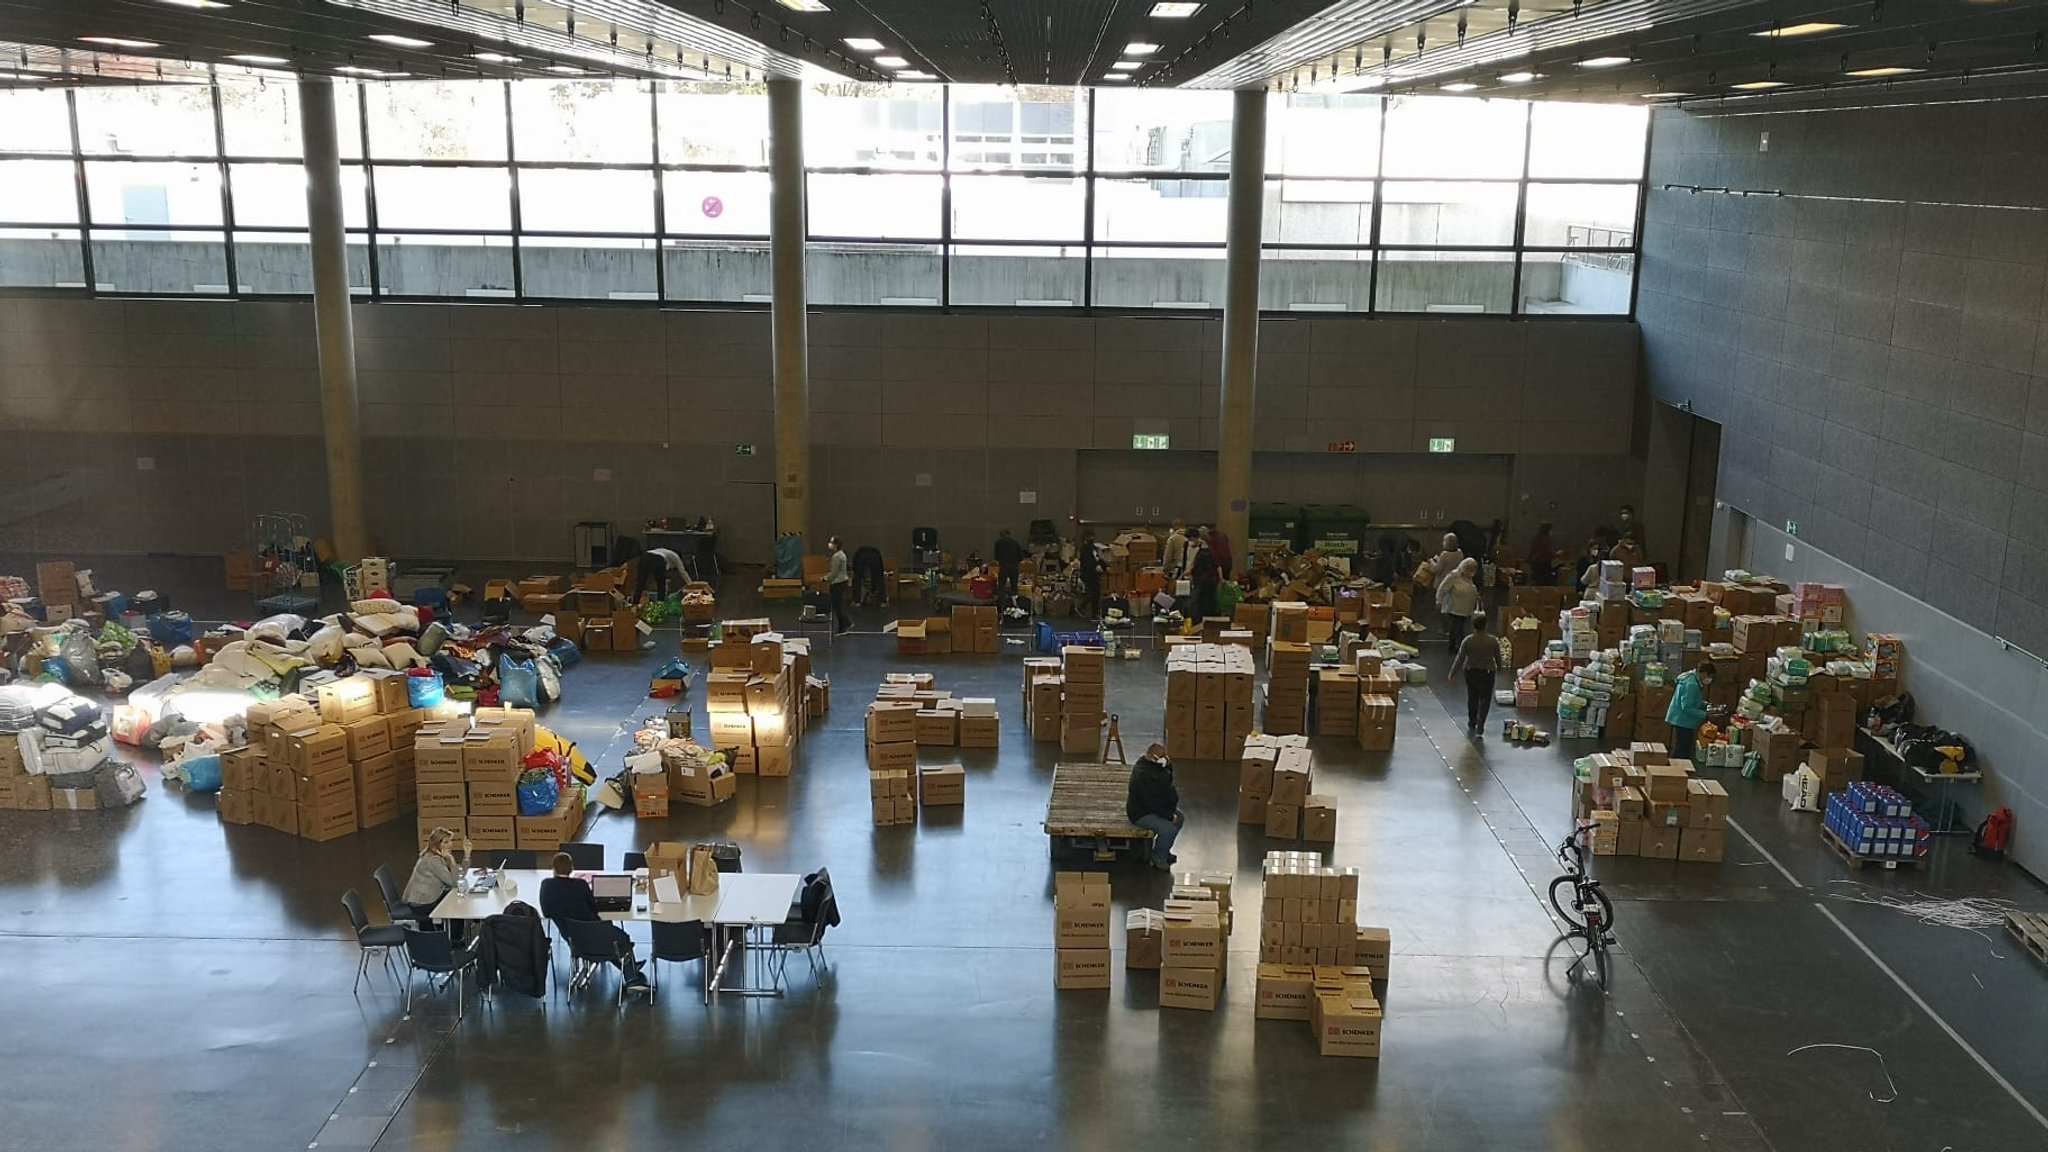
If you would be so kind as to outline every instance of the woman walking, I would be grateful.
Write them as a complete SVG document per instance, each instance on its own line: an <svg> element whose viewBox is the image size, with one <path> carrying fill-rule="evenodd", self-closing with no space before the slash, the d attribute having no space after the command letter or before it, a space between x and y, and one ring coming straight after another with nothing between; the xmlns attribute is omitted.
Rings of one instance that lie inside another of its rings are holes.
<svg viewBox="0 0 2048 1152"><path fill-rule="evenodd" d="M1497 673L1501 659L1498 639L1489 631L1486 617L1482 612L1472 618L1470 631L1459 645L1450 669L1453 679L1462 673L1466 685L1469 734L1481 735L1493 700Z"/></svg>

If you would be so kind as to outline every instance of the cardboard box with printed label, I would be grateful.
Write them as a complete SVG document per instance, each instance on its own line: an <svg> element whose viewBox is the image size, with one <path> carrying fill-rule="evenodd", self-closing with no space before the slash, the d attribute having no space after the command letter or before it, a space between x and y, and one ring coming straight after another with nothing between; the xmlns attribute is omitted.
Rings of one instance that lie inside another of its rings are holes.
<svg viewBox="0 0 2048 1152"><path fill-rule="evenodd" d="M1340 990L1317 989L1312 1008L1312 1024L1317 1037L1319 1055L1327 1057L1379 1058L1381 1045L1382 1009L1367 986L1348 985Z"/></svg>
<svg viewBox="0 0 2048 1152"><path fill-rule="evenodd" d="M353 793L344 800L319 805L297 804L297 835L311 841L322 842L353 834L359 830Z"/></svg>
<svg viewBox="0 0 2048 1152"><path fill-rule="evenodd" d="M892 702L870 703L866 715L866 739L872 743L906 743L916 741L918 708L914 702Z"/></svg>
<svg viewBox="0 0 2048 1152"><path fill-rule="evenodd" d="M470 733L463 746L463 775L466 782L483 782L514 783L522 769L522 757L516 736L512 731L500 729Z"/></svg>
<svg viewBox="0 0 2048 1152"><path fill-rule="evenodd" d="M957 713L947 709L921 709L915 713L914 728L914 739L917 746L948 747L956 745L958 737Z"/></svg>
<svg viewBox="0 0 2048 1152"><path fill-rule="evenodd" d="M1216 967L1168 967L1162 967L1160 974L1160 1004L1162 1008L1175 1008L1208 1011L1214 1011L1217 1005L1223 980L1223 969Z"/></svg>
<svg viewBox="0 0 2048 1152"><path fill-rule="evenodd" d="M295 776L308 777L348 763L348 744L346 730L334 723L326 723L284 734L283 762Z"/></svg>
<svg viewBox="0 0 2048 1152"><path fill-rule="evenodd" d="M917 770L920 804L925 807L964 805L965 770L960 764L921 765Z"/></svg>
<svg viewBox="0 0 2048 1152"><path fill-rule="evenodd" d="M466 821L468 839L475 850L481 852L516 848L516 818L512 816L485 816L471 815Z"/></svg>
<svg viewBox="0 0 2048 1152"><path fill-rule="evenodd" d="M1182 912L1170 906L1165 912L1166 918L1162 951L1162 965L1167 968L1210 967L1220 966L1223 961L1223 936L1219 918L1214 911Z"/></svg>
<svg viewBox="0 0 2048 1152"><path fill-rule="evenodd" d="M1257 969L1255 1019L1267 1019L1308 1021L1311 1017L1313 994L1312 969L1308 966L1261 963Z"/></svg>
<svg viewBox="0 0 2048 1152"><path fill-rule="evenodd" d="M1067 990L1106 989L1111 988L1111 952L1107 949L1082 949L1060 948L1056 950L1056 989Z"/></svg>
<svg viewBox="0 0 2048 1152"><path fill-rule="evenodd" d="M352 766L345 763L310 777L295 776L291 798L301 805L312 806L331 805L346 799L352 806L355 789L355 774Z"/></svg>
<svg viewBox="0 0 2048 1152"><path fill-rule="evenodd" d="M412 749L414 773L417 782L423 785L430 783L461 783L463 779L463 761L464 743L461 730L446 733L443 729L423 727L416 735Z"/></svg>
<svg viewBox="0 0 2048 1152"><path fill-rule="evenodd" d="M315 691L319 715L328 723L346 725L378 714L378 697L375 682L358 673L320 686Z"/></svg>
<svg viewBox="0 0 2048 1152"><path fill-rule="evenodd" d="M866 745L867 764L871 771L915 771L917 764L916 744L908 742L872 743Z"/></svg>
<svg viewBox="0 0 2048 1152"><path fill-rule="evenodd" d="M1126 913L1126 969L1156 970L1163 966L1164 948L1165 912L1154 909L1133 909Z"/></svg>
<svg viewBox="0 0 2048 1152"><path fill-rule="evenodd" d="M1105 949L1110 948L1110 886L1106 875L1084 872L1058 872L1055 877L1055 945L1060 948Z"/></svg>

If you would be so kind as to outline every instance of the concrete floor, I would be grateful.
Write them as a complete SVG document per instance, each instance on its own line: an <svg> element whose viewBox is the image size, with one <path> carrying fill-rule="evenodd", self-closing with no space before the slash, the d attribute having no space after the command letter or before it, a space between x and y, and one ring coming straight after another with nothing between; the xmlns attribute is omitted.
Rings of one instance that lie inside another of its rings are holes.
<svg viewBox="0 0 2048 1152"><path fill-rule="evenodd" d="M1625 955L1605 996L1569 983L1539 890L1557 870L1550 850L1568 825L1568 758L1576 749L1519 749L1467 739L1450 686L1405 694L1395 752L1365 755L1343 740L1318 741L1316 788L1340 799L1335 862L1364 870L1361 918L1394 931L1383 1060L1318 1059L1305 1024L1252 1019L1257 922L1239 920L1221 1011L1159 1010L1156 974L1117 970L1111 992L1052 991L1051 864L1040 822L1056 748L1028 743L1018 707L1020 651L922 661L956 694L995 695L1003 712L1003 747L966 755L968 803L957 815L884 830L869 825L859 712L883 671L912 666L871 632L817 652L838 706L802 745L790 780L744 779L736 802L651 823L605 814L587 832L616 853L656 839L733 839L754 871L832 867L846 924L830 936L824 973L794 964L786 1000L701 1003L681 993L615 1010L604 997L477 1007L457 1026L447 996L424 998L411 1019L381 970L350 995L355 955L337 899L384 861L403 873L413 855L409 821L322 845L217 822L210 801L163 789L126 813L0 814L0 955L14 979L0 1061L10 1148L636 1149L708 1144L801 1148L1331 1147L1469 1149L2015 1149L2048 1143L2048 973L1996 933L1976 935L1841 898L1860 894L1993 895L2048 909L2048 893L2016 870L1977 863L1948 837L1929 872L1849 872L1816 843L1814 818L1781 812L1772 789L1727 775L1740 828L1723 866L1600 860ZM1242 895L1255 898L1260 857L1276 843L1234 823L1235 766L1191 763L1179 773L1190 826L1177 848L1184 867L1236 869ZM642 697L653 655L589 659L565 677L567 700L547 718L609 767L629 718L661 709ZM1162 672L1156 659L1113 666L1110 695L1134 750L1159 728ZM1146 868L1113 869L1117 908L1157 905L1166 881ZM165 585L192 584L187 603L211 606L188 565L128 562ZM678 989L698 976L688 965L663 973ZM734 577L727 607L747 599Z"/></svg>

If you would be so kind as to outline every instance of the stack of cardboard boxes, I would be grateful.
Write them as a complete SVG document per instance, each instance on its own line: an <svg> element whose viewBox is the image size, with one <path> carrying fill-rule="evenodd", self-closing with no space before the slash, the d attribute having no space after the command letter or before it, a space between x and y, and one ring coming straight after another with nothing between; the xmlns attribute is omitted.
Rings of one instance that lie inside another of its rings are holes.
<svg viewBox="0 0 2048 1152"><path fill-rule="evenodd" d="M1356 926L1357 870L1325 868L1319 852L1269 852L1263 870L1264 886L1255 1014L1256 1018L1308 1021L1323 1056L1378 1057L1382 1014L1376 988L1384 988L1388 975L1390 935L1385 928Z"/></svg>
<svg viewBox="0 0 2048 1152"><path fill-rule="evenodd" d="M516 849L551 852L579 829L584 814L581 788L572 788L561 794L554 812L532 817L521 816L517 789L526 756L533 752L538 729L532 712L524 709L484 709L467 716L422 725L414 734L412 743L418 798L418 832L421 844L435 828L446 828L467 840L477 852Z"/></svg>
<svg viewBox="0 0 2048 1152"><path fill-rule="evenodd" d="M960 605L953 608L951 617L952 651L958 653L995 654L998 649L998 618L996 606L991 605Z"/></svg>
<svg viewBox="0 0 2048 1152"><path fill-rule="evenodd" d="M1100 873L1061 871L1055 875L1055 907L1056 989L1108 989L1110 985L1110 917L1111 891L1108 877Z"/></svg>
<svg viewBox="0 0 2048 1152"><path fill-rule="evenodd" d="M713 669L704 680L711 745L735 750L735 772L765 776L789 776L794 751L811 715L803 700L810 678L809 641L788 639L777 633L764 631L741 637L729 634L711 650Z"/></svg>
<svg viewBox="0 0 2048 1152"><path fill-rule="evenodd" d="M37 563L37 597L43 605L45 622L52 625L66 622L81 615L77 571L73 563L66 561L47 561Z"/></svg>
<svg viewBox="0 0 2048 1152"><path fill-rule="evenodd" d="M1023 662L1023 680L1022 703L1026 725L1034 742L1058 743L1061 739L1064 679L1061 673L1063 661L1058 657L1027 657Z"/></svg>
<svg viewBox="0 0 2048 1152"><path fill-rule="evenodd" d="M52 808L52 789L47 775L32 775L27 772L26 761L15 733L0 734L0 810L47 811Z"/></svg>
<svg viewBox="0 0 2048 1152"><path fill-rule="evenodd" d="M1594 822L1592 845L1594 855L1615 855L1700 862L1719 862L1723 859L1729 804L1728 794L1717 780L1695 778L1690 761L1671 759L1661 742L1636 742L1629 748L1585 758L1574 803L1577 814Z"/></svg>
<svg viewBox="0 0 2048 1152"><path fill-rule="evenodd" d="M1395 735L1395 723L1398 712L1397 700L1394 696L1378 694L1362 694L1358 703L1357 742L1360 748L1369 751L1391 751Z"/></svg>
<svg viewBox="0 0 2048 1152"><path fill-rule="evenodd" d="M1061 655L1062 700L1061 705L1061 750L1071 755L1099 756L1105 712L1105 650L1099 647L1068 645L1063 647Z"/></svg>
<svg viewBox="0 0 2048 1152"><path fill-rule="evenodd" d="M1162 910L1161 929L1160 1007L1214 1011L1219 1001L1226 970L1229 914L1227 883L1219 893L1192 874L1177 882Z"/></svg>
<svg viewBox="0 0 2048 1152"><path fill-rule="evenodd" d="M560 594L559 606L554 611L556 633L591 651L638 652L643 633L643 626L635 609L614 589L584 586Z"/></svg>
<svg viewBox="0 0 2048 1152"><path fill-rule="evenodd" d="M1288 839L1300 837L1303 811L1309 800L1312 775L1312 758L1306 735L1259 735L1247 739L1240 770L1239 824L1263 824L1268 835ZM1330 832L1334 835L1334 804L1329 808Z"/></svg>
<svg viewBox="0 0 2048 1152"><path fill-rule="evenodd" d="M1310 606L1300 601L1276 601L1266 606L1263 646L1268 670L1268 683L1260 690L1264 701L1262 731L1279 734L1305 734L1308 730L1308 707L1310 671Z"/></svg>
<svg viewBox="0 0 2048 1152"><path fill-rule="evenodd" d="M1321 736L1356 737L1358 730L1361 681L1357 667L1323 668L1316 673L1315 697L1316 733Z"/></svg>
<svg viewBox="0 0 2048 1152"><path fill-rule="evenodd" d="M1246 738L1251 732L1255 669L1251 651L1234 645L1192 644L1175 647L1167 654L1164 742L1171 759L1236 760L1242 753Z"/></svg>
<svg viewBox="0 0 2048 1152"><path fill-rule="evenodd" d="M413 808L414 797L413 735L427 719L425 712L409 707L404 676L386 669L356 674L318 686L315 701L296 695L254 705L244 714L249 744L222 753L222 786L216 805L223 822L260 825L323 842L390 822Z"/></svg>

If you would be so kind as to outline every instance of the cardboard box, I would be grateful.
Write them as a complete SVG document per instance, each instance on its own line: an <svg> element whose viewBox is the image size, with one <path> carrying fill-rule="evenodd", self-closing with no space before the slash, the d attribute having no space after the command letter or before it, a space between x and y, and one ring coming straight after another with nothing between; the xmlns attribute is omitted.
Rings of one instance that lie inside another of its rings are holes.
<svg viewBox="0 0 2048 1152"><path fill-rule="evenodd" d="M464 742L462 751L463 777L466 782L483 782L514 783L523 767L523 756L519 750L517 738L513 732L505 729L495 729L480 733L473 733Z"/></svg>
<svg viewBox="0 0 2048 1152"><path fill-rule="evenodd" d="M347 735L347 754L350 761L360 762L388 753L391 747L389 722L384 715L377 715L342 725Z"/></svg>
<svg viewBox="0 0 2048 1152"><path fill-rule="evenodd" d="M100 804L97 788L69 788L51 787L49 791L50 809L54 811L76 811L99 810Z"/></svg>
<svg viewBox="0 0 2048 1152"><path fill-rule="evenodd" d="M1369 969L1374 979L1382 983L1388 980L1391 948L1391 936L1389 928L1358 926L1354 935L1354 943L1357 965Z"/></svg>
<svg viewBox="0 0 2048 1152"><path fill-rule="evenodd" d="M1155 909L1133 909L1126 913L1126 969L1157 970L1163 966L1165 921L1165 912Z"/></svg>
<svg viewBox="0 0 2048 1152"><path fill-rule="evenodd" d="M420 783L416 787L418 816L423 823L432 820L462 820L468 815L467 800L467 789L464 784Z"/></svg>
<svg viewBox="0 0 2048 1152"><path fill-rule="evenodd" d="M917 765L916 744L907 742L875 743L871 742L866 745L867 763L871 771L902 771L915 772Z"/></svg>
<svg viewBox="0 0 2048 1152"><path fill-rule="evenodd" d="M454 848L459 852L461 842L466 834L466 820L429 820L423 817L417 822L417 839L419 848L424 849L432 832L443 828L454 835Z"/></svg>
<svg viewBox="0 0 2048 1152"><path fill-rule="evenodd" d="M463 779L463 762L464 742L460 730L445 735L441 729L423 727L416 735L412 750L415 778L419 784L461 783Z"/></svg>
<svg viewBox="0 0 2048 1152"><path fill-rule="evenodd" d="M794 745L786 744L779 745L769 744L755 746L755 765L757 774L763 777L788 777L792 772Z"/></svg>
<svg viewBox="0 0 2048 1152"><path fill-rule="evenodd" d="M217 812L223 823L241 826L256 824L256 797L253 792L230 790L224 787L217 794Z"/></svg>
<svg viewBox="0 0 2048 1152"><path fill-rule="evenodd" d="M1306 1021L1311 1018L1313 995L1312 970L1309 966L1262 963L1257 967L1255 1019L1297 1020Z"/></svg>
<svg viewBox="0 0 2048 1152"><path fill-rule="evenodd" d="M1297 804L1268 800L1267 805L1267 817L1265 823L1266 835L1273 838L1298 839L1300 831L1300 808Z"/></svg>
<svg viewBox="0 0 2048 1152"><path fill-rule="evenodd" d="M946 709L921 709L915 713L914 727L915 744L919 746L946 747L956 746L958 740L957 713Z"/></svg>
<svg viewBox="0 0 2048 1152"><path fill-rule="evenodd" d="M1348 986L1338 990L1318 989L1312 1008L1312 1025L1316 1031L1319 1055L1329 1057L1379 1058L1380 1054L1382 1023L1382 1009L1367 987Z"/></svg>
<svg viewBox="0 0 2048 1152"><path fill-rule="evenodd" d="M345 801L352 805L355 792L355 773L352 766L345 763L310 777L295 776L291 798L303 806L329 806Z"/></svg>
<svg viewBox="0 0 2048 1152"><path fill-rule="evenodd" d="M284 739L285 749L284 764L296 775L306 778L337 767L346 767L348 763L347 731L337 724L327 723L314 728L287 733Z"/></svg>
<svg viewBox="0 0 2048 1152"><path fill-rule="evenodd" d="M1645 796L1652 803L1684 803L1687 798L1687 786L1688 776L1684 770L1668 764L1645 765Z"/></svg>
<svg viewBox="0 0 2048 1152"><path fill-rule="evenodd" d="M378 715L378 694L376 684L368 677L356 674L320 686L314 691L321 719L331 724L346 725Z"/></svg>
<svg viewBox="0 0 2048 1152"><path fill-rule="evenodd" d="M1000 719L997 715L964 715L959 718L958 744L964 748L993 748L998 747Z"/></svg>
<svg viewBox="0 0 2048 1152"><path fill-rule="evenodd" d="M519 813L516 784L493 781L471 781L466 786L469 815L496 816L515 816ZM664 787L656 790L665 800L667 793ZM635 788L636 795L643 790Z"/></svg>
<svg viewBox="0 0 2048 1152"><path fill-rule="evenodd" d="M1182 914L1169 907L1166 912L1162 954L1163 967L1172 968L1220 966L1224 958L1224 939L1219 918L1215 913L1200 912Z"/></svg>
<svg viewBox="0 0 2048 1152"><path fill-rule="evenodd" d="M1238 824L1263 826L1266 822L1269 812L1269 801L1263 796L1240 793L1238 803Z"/></svg>
<svg viewBox="0 0 2048 1152"><path fill-rule="evenodd" d="M958 764L921 765L917 771L920 803L923 807L964 805L964 768Z"/></svg>
<svg viewBox="0 0 2048 1152"><path fill-rule="evenodd" d="M1693 779L1688 781L1687 814L1686 827L1704 829L1725 829L1728 817L1729 797L1724 787L1716 780Z"/></svg>
<svg viewBox="0 0 2048 1152"><path fill-rule="evenodd" d="M869 704L866 715L866 739L871 743L912 743L916 741L918 708L914 702L878 702Z"/></svg>
<svg viewBox="0 0 2048 1152"><path fill-rule="evenodd" d="M1056 952L1056 990L1107 989L1111 987L1110 970L1111 952L1107 949L1082 949L1060 948Z"/></svg>
<svg viewBox="0 0 2048 1152"><path fill-rule="evenodd" d="M516 848L516 818L511 816L481 816L472 814L466 821L468 839L476 851L481 852Z"/></svg>
<svg viewBox="0 0 2048 1152"><path fill-rule="evenodd" d="M1677 826L1668 826L1655 823L1645 823L1642 829L1639 855L1645 858L1660 859L1677 859L1682 828Z"/></svg>
<svg viewBox="0 0 2048 1152"><path fill-rule="evenodd" d="M1214 1011L1219 999L1223 976L1222 969L1215 967L1169 967L1161 968L1160 981L1160 1004L1162 1008L1173 1008Z"/></svg>
<svg viewBox="0 0 2048 1152"><path fill-rule="evenodd" d="M1645 820L1639 819L1623 819L1619 821L1615 855L1620 856L1640 856L1643 833L1646 826Z"/></svg>
<svg viewBox="0 0 2048 1152"><path fill-rule="evenodd" d="M222 790L245 793L256 792L260 758L258 749L252 745L223 751L220 755L222 770Z"/></svg>
<svg viewBox="0 0 2048 1152"><path fill-rule="evenodd" d="M1336 799L1329 796L1309 795L1302 808L1302 840L1334 842L1336 832L1337 814Z"/></svg>
<svg viewBox="0 0 2048 1152"><path fill-rule="evenodd" d="M381 781L367 786L359 784L356 799L356 813L358 828L365 830L392 822L400 815L396 779L388 776Z"/></svg>
<svg viewBox="0 0 2048 1152"><path fill-rule="evenodd" d="M1703 862L1719 862L1723 859L1726 833L1723 827L1688 827L1681 830L1676 858L1682 861Z"/></svg>
<svg viewBox="0 0 2048 1152"><path fill-rule="evenodd" d="M301 838L318 842L329 841L358 831L357 813L352 792L345 801L318 805L297 804L297 833Z"/></svg>
<svg viewBox="0 0 2048 1152"><path fill-rule="evenodd" d="M1108 877L1100 873L1060 872L1055 875L1055 944L1057 948L1100 949L1107 950L1111 944L1109 922L1111 899Z"/></svg>
<svg viewBox="0 0 2048 1152"><path fill-rule="evenodd" d="M299 805L292 798L270 795L259 795L257 802L257 821L264 826L288 835L296 836L299 832Z"/></svg>

